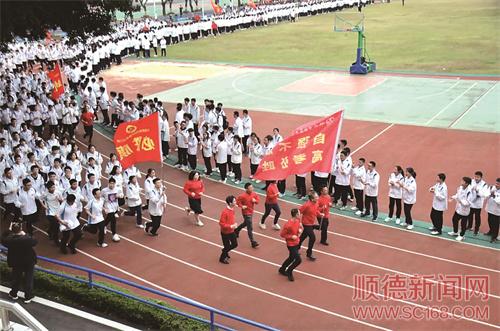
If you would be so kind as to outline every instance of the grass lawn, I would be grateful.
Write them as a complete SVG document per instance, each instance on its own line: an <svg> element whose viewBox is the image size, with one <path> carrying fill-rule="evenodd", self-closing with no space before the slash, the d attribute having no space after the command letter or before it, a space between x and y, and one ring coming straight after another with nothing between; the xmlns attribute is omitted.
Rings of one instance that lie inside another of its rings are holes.
<svg viewBox="0 0 500 331"><path fill-rule="evenodd" d="M376 62L379 69L388 70L448 73L500 74L499 31L500 4L499 0L407 0L404 8L400 2L394 0L389 4L374 5L364 8L368 55ZM304 18L293 24L287 23L239 32L229 35L176 45L168 48L168 58L175 59L277 65L348 68L355 57L357 38L355 33L333 33L334 14Z"/></svg>

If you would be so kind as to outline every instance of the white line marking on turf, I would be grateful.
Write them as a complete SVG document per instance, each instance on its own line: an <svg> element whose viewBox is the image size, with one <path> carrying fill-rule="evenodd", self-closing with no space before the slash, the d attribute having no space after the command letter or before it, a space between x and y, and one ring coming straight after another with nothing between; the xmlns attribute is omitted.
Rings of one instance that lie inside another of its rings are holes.
<svg viewBox="0 0 500 331"><path fill-rule="evenodd" d="M424 124L428 126L432 121L433 121L440 115L445 111L453 104L469 91L471 89L477 85L478 84L477 82L473 84L462 93L459 95L444 107L437 113Z"/></svg>
<svg viewBox="0 0 500 331"><path fill-rule="evenodd" d="M126 331L140 331L140 330L115 321L111 320L92 314L86 312L81 310L52 301L39 297L35 297L32 301L40 304L81 318L103 325L119 330ZM0 291L7 294L10 290L10 288L0 285ZM21 294L25 292L20 291Z"/></svg>
<svg viewBox="0 0 500 331"><path fill-rule="evenodd" d="M380 136L391 128L396 124L394 123L393 123L389 125L381 131L367 141L352 152L351 155L353 155L360 150L366 146Z"/></svg>
<svg viewBox="0 0 500 331"><path fill-rule="evenodd" d="M451 90L455 87L460 83L460 78L457 78L457 81L451 86L446 89L446 90L439 92L431 94L423 95L415 98L419 100L422 99L439 95L444 94ZM442 82L443 81L439 82L442 83ZM446 80L445 82L447 82Z"/></svg>
<svg viewBox="0 0 500 331"><path fill-rule="evenodd" d="M497 84L497 82L495 82L489 89L476 100L475 101L462 115L451 123L450 128L452 128L462 120L469 112L473 108L477 105L479 101L492 91Z"/></svg>

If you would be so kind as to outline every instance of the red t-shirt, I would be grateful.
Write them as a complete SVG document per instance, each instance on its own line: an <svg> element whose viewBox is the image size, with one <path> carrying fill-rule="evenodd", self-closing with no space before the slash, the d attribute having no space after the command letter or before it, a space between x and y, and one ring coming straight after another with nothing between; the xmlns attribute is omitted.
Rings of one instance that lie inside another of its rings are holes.
<svg viewBox="0 0 500 331"><path fill-rule="evenodd" d="M314 203L308 200L305 204L300 207L300 211L302 215L302 224L305 225L312 225L316 224L316 220L320 213L318 209L318 202Z"/></svg>
<svg viewBox="0 0 500 331"><path fill-rule="evenodd" d="M299 220L297 219L289 219L285 224L280 233L281 237L285 238L287 246L290 247L298 245L300 241L300 232L301 224ZM291 239L294 235L297 236L295 239Z"/></svg>
<svg viewBox="0 0 500 331"><path fill-rule="evenodd" d="M323 195L319 196L318 203L319 206L318 207L319 211L324 214L324 218L326 219L328 218L330 214L331 200L331 196L327 194L325 195Z"/></svg>
<svg viewBox="0 0 500 331"><path fill-rule="evenodd" d="M88 112L81 115L81 120L84 126L91 126L93 125L94 115L93 113L89 112Z"/></svg>
<svg viewBox="0 0 500 331"><path fill-rule="evenodd" d="M249 194L247 192L243 192L237 199L237 203L238 207L246 206L247 208L246 209L242 209L242 214L245 215L252 215L254 210L254 205L259 203L259 196L254 192L253 192ZM257 202L251 202L253 198Z"/></svg>
<svg viewBox="0 0 500 331"><path fill-rule="evenodd" d="M277 204L278 201L279 191L277 187L276 183L270 183L266 191L266 198L265 203L268 204Z"/></svg>
<svg viewBox="0 0 500 331"><path fill-rule="evenodd" d="M219 222L219 224L221 228L221 233L225 234L229 234L234 232L234 229L230 226L235 223L235 215L234 210L227 207L222 211Z"/></svg>
<svg viewBox="0 0 500 331"><path fill-rule="evenodd" d="M201 199L201 197L200 193L204 193L204 185L202 181L200 180L188 180L185 184L183 190L186 195L190 198L195 199ZM194 197L190 194L195 192L195 196Z"/></svg>

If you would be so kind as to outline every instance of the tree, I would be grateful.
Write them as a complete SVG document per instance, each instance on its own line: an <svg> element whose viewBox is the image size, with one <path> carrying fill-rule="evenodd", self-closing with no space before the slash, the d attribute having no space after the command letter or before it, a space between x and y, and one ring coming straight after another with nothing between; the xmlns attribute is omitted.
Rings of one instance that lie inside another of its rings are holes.
<svg viewBox="0 0 500 331"><path fill-rule="evenodd" d="M169 8L171 13L172 11L173 0L161 0L161 3L163 16L165 16L167 15L166 11L166 7L167 1L169 4Z"/></svg>
<svg viewBox="0 0 500 331"><path fill-rule="evenodd" d="M110 23L114 16L116 11L129 12L133 11L132 0L90 0L76 1L72 0L64 1L48 1L33 0L29 1L0 1L1 22L0 41L3 46L12 40L16 37L26 38L35 40L45 38L47 30L60 28L70 36L71 38L88 34L105 34L111 31Z"/></svg>
<svg viewBox="0 0 500 331"><path fill-rule="evenodd" d="M145 14L147 11L147 6L148 0L138 0L140 6L144 11Z"/></svg>

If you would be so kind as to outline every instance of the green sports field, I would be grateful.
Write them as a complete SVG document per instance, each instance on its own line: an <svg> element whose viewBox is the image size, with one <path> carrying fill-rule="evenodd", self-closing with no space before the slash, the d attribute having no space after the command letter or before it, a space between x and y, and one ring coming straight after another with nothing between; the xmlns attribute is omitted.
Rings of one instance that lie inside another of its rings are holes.
<svg viewBox="0 0 500 331"><path fill-rule="evenodd" d="M389 4L370 5L364 9L368 52L371 59L376 61L379 69L384 70L474 74L500 74L499 56L500 40L499 34L500 0L407 0L403 8L400 1L393 1ZM210 38L173 46L168 49L168 59L176 59L271 65L347 68L354 59L357 41L354 33L333 33L334 14L311 17L302 18L295 24L288 23L242 31L216 39Z"/></svg>

